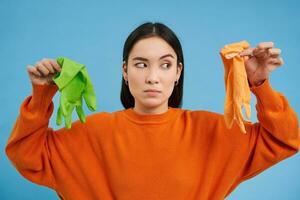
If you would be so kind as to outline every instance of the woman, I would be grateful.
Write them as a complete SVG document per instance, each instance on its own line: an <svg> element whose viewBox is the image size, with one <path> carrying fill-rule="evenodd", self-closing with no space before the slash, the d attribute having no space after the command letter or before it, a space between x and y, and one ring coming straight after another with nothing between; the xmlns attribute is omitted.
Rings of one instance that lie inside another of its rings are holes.
<svg viewBox="0 0 300 200"><path fill-rule="evenodd" d="M240 55L245 57L245 65L251 90L257 97L258 122L254 124L244 121L247 134L242 134L237 125L227 130L222 114L201 110L192 111L180 108L183 94L184 62L181 46L177 37L168 27L160 23L145 23L135 29L126 40L123 53L123 73L121 95L121 100L125 109L110 113L104 112L89 115L85 124L75 120L70 130L65 129L53 130L48 125L54 106L52 100L58 88L51 79L61 69L53 59L44 59L35 65L27 68L33 89L32 96L27 97L21 106L21 110L6 147L7 155L19 172L30 181L54 189L61 199L120 199L124 200L147 199L224 199L242 182L258 174L276 163L297 153L300 145L297 115L283 95L272 89L268 78L271 72L283 63L279 49L273 47L273 42L262 42L257 47L244 50Z"/></svg>

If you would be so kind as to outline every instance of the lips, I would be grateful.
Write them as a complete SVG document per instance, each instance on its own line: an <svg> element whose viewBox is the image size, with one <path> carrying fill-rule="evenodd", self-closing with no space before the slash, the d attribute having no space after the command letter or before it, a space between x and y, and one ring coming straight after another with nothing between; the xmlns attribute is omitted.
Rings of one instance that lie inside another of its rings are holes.
<svg viewBox="0 0 300 200"><path fill-rule="evenodd" d="M151 89L147 89L149 90L145 90L145 92L161 92L159 90Z"/></svg>

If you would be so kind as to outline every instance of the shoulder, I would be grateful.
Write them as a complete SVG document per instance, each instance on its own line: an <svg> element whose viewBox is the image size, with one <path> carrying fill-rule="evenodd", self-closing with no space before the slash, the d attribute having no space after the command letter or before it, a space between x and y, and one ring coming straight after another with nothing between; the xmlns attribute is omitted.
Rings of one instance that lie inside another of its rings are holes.
<svg viewBox="0 0 300 200"><path fill-rule="evenodd" d="M221 119L223 116L224 115L216 112L205 110L195 110L185 109L181 109L183 110L182 112L186 115L192 117L193 119L206 120L214 120Z"/></svg>
<svg viewBox="0 0 300 200"><path fill-rule="evenodd" d="M106 129L108 130L111 126L112 125L115 112L101 111L100 112L96 112L88 115L86 117L86 126L85 126L90 132L91 130L93 131L101 129L101 130Z"/></svg>
<svg viewBox="0 0 300 200"><path fill-rule="evenodd" d="M204 110L184 110L184 118L189 121L193 124L193 126L204 128L204 126L207 131L210 130L215 130L218 126L220 129L224 129L225 128L225 124L224 115L220 113L212 111Z"/></svg>
<svg viewBox="0 0 300 200"><path fill-rule="evenodd" d="M98 124L109 123L107 124L112 123L117 120L118 117L121 116L124 111L124 109L120 110L118 110L110 112L108 111L104 111L96 112L91 114L86 117L86 120L89 125L94 124Z"/></svg>
<svg viewBox="0 0 300 200"><path fill-rule="evenodd" d="M119 111L110 112L106 111L99 111L101 112L96 112L91 114L86 117L86 120L88 124L100 123L107 122L111 121Z"/></svg>

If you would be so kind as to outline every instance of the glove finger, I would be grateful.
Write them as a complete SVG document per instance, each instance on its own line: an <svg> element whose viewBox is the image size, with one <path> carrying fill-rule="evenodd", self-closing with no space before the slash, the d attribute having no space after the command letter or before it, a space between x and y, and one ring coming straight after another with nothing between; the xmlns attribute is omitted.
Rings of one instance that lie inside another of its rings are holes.
<svg viewBox="0 0 300 200"><path fill-rule="evenodd" d="M73 104L69 104L70 112L68 112L65 116L65 126L68 130L69 129L71 128L72 118L72 112L74 108L74 105Z"/></svg>
<svg viewBox="0 0 300 200"><path fill-rule="evenodd" d="M241 131L245 134L246 132L244 125L243 120L242 110L240 105L237 105L236 107L237 111L236 109L237 113L236 111L237 117L237 123Z"/></svg>
<svg viewBox="0 0 300 200"><path fill-rule="evenodd" d="M225 109L224 112L225 119L225 123L227 127L228 128L230 129L232 127L234 118L234 109L232 104L230 105L227 104Z"/></svg>
<svg viewBox="0 0 300 200"><path fill-rule="evenodd" d="M86 122L85 116L82 106L80 105L81 106L76 106L76 110L77 114L78 115L81 122L84 123Z"/></svg>
<svg viewBox="0 0 300 200"><path fill-rule="evenodd" d="M60 104L62 113L65 117L67 114L67 108L69 103L68 102L66 97L64 93L62 92L60 99Z"/></svg>
<svg viewBox="0 0 300 200"><path fill-rule="evenodd" d="M67 102L63 104L62 105L62 112L64 116L70 115L69 114L70 112L71 114L74 108L74 105L68 102Z"/></svg>
<svg viewBox="0 0 300 200"><path fill-rule="evenodd" d="M247 119L250 120L251 114L251 108L250 104L244 104L245 111Z"/></svg>
<svg viewBox="0 0 300 200"><path fill-rule="evenodd" d="M90 91L86 90L83 94L84 99L89 110L94 111L97 109L97 103L95 93Z"/></svg>
<svg viewBox="0 0 300 200"><path fill-rule="evenodd" d="M81 71L86 80L85 91L84 89L83 95L84 99L89 110L94 111L95 111L97 106L96 95L92 84L90 78L87 73L86 69L85 68Z"/></svg>
<svg viewBox="0 0 300 200"><path fill-rule="evenodd" d="M63 124L62 123L62 113L60 105L57 112L56 124L59 125Z"/></svg>

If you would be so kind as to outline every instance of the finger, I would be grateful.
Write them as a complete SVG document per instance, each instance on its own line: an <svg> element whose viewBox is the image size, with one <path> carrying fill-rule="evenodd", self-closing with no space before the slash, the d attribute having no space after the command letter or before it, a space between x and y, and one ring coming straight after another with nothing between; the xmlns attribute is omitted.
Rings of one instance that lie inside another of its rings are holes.
<svg viewBox="0 0 300 200"><path fill-rule="evenodd" d="M48 70L50 73L55 73L55 71L52 65L49 60L45 61L44 60L43 64Z"/></svg>
<svg viewBox="0 0 300 200"><path fill-rule="evenodd" d="M284 65L284 61L283 58L280 57L279 60L280 58L280 65Z"/></svg>
<svg viewBox="0 0 300 200"><path fill-rule="evenodd" d="M263 57L267 55L267 51L264 49L255 48L253 51L253 56L258 57L258 58Z"/></svg>
<svg viewBox="0 0 300 200"><path fill-rule="evenodd" d="M248 48L241 52L240 55L241 56L253 56L253 50L256 48L251 48L253 47L249 48Z"/></svg>
<svg viewBox="0 0 300 200"><path fill-rule="evenodd" d="M284 64L284 62L282 58L280 57L276 58L270 58L268 61L268 63L274 64L279 66Z"/></svg>
<svg viewBox="0 0 300 200"><path fill-rule="evenodd" d="M262 42L258 44L257 47L258 49L265 50L271 48L273 48L274 44L273 42Z"/></svg>
<svg viewBox="0 0 300 200"><path fill-rule="evenodd" d="M281 49L277 48L270 48L272 49L268 49L268 52L271 57L278 57L281 53Z"/></svg>
<svg viewBox="0 0 300 200"><path fill-rule="evenodd" d="M44 76L47 76L49 73L49 69L48 71L47 67L44 66L43 63L37 63L36 66L37 70Z"/></svg>
<svg viewBox="0 0 300 200"><path fill-rule="evenodd" d="M56 71L60 71L61 69L61 68L54 59L46 58L42 59L42 62L45 63L45 64L51 72L51 73L55 73ZM50 66L51 68L48 67Z"/></svg>
<svg viewBox="0 0 300 200"><path fill-rule="evenodd" d="M28 73L32 74L39 77L43 75L34 67L30 65L27 65L27 69Z"/></svg>
<svg viewBox="0 0 300 200"><path fill-rule="evenodd" d="M229 53L225 55L226 59L230 59L236 56L237 55L239 54L237 53L233 52L235 53Z"/></svg>
<svg viewBox="0 0 300 200"><path fill-rule="evenodd" d="M56 71L60 72L61 71L61 67L57 62L56 60L52 59L50 59L50 61L52 65L55 69Z"/></svg>

